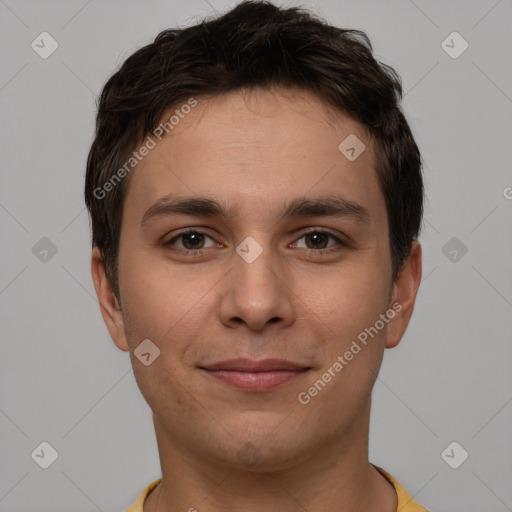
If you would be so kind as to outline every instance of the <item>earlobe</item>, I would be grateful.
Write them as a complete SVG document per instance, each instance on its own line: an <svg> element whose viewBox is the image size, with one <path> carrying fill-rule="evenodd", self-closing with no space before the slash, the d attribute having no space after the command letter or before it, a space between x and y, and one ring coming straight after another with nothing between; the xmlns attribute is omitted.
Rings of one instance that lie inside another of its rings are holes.
<svg viewBox="0 0 512 512"><path fill-rule="evenodd" d="M126 339L122 311L118 300L113 291L110 280L106 274L102 256L100 250L95 246L92 251L91 262L91 272L102 316L112 339L119 349L125 351L129 351L129 346Z"/></svg>
<svg viewBox="0 0 512 512"><path fill-rule="evenodd" d="M392 348L398 345L404 334L411 318L414 307L417 294L421 280L422 268L422 249L420 244L417 240L413 240L409 256L404 263L401 270L394 283L391 304L392 305L400 305L392 308L399 312L388 325L386 339L386 348Z"/></svg>

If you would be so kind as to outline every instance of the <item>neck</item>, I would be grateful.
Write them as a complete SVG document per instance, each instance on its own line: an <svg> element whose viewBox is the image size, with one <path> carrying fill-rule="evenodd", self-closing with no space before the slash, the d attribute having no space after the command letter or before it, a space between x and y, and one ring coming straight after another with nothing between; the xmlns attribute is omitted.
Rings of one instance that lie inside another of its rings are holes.
<svg viewBox="0 0 512 512"><path fill-rule="evenodd" d="M392 485L368 462L368 439L369 405L366 415L361 415L357 425L352 425L347 433L337 434L314 447L307 454L293 455L292 460L249 467L240 467L205 458L171 437L154 415L154 422L162 470L162 482L150 493L144 504L144 512L173 512L177 511L204 512L227 512L243 510L247 512L295 512L299 510L315 511L328 510L339 512L352 512L362 510L371 510L377 512L395 512L397 507L397 497Z"/></svg>

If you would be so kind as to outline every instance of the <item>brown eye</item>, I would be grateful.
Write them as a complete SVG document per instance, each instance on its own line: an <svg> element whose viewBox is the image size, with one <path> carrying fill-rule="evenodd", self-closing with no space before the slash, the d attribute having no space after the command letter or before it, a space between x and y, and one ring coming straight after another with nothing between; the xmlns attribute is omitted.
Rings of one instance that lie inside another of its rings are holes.
<svg viewBox="0 0 512 512"><path fill-rule="evenodd" d="M204 236L200 233L195 232L192 232L181 235L183 242L183 246L187 249L195 249L202 248L202 244L204 244Z"/></svg>
<svg viewBox="0 0 512 512"><path fill-rule="evenodd" d="M215 241L209 236L203 233L194 230L190 230L185 232L180 233L168 241L165 245L168 246L176 246L177 249L184 251L191 251L195 252L205 248L211 247L215 245ZM205 246L207 239L213 240L211 241L214 243L209 246Z"/></svg>
<svg viewBox="0 0 512 512"><path fill-rule="evenodd" d="M307 247L311 249L323 249L327 247L328 242L330 235L326 233L320 232L312 232L304 235L305 240L311 240L311 244L306 243Z"/></svg>
<svg viewBox="0 0 512 512"><path fill-rule="evenodd" d="M342 240L333 234L327 231L317 229L307 232L303 232L302 236L295 242L294 246L305 249L313 253L321 254L335 251L345 245ZM335 243L328 243L332 240ZM300 242L304 238L304 243Z"/></svg>

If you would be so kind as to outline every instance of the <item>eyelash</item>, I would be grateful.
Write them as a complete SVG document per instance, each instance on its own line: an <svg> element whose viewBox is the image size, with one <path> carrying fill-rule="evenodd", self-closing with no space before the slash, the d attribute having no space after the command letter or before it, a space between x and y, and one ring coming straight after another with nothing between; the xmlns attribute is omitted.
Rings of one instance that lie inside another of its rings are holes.
<svg viewBox="0 0 512 512"><path fill-rule="evenodd" d="M297 241L309 234L323 234L327 235L336 241L338 247L333 247L325 249L304 249L309 253L313 253L316 255L330 254L340 249L340 247L347 246L341 239L330 232L323 229L312 229L310 230L301 232L301 233ZM193 233L205 236L213 240L213 238L205 233L195 229L191 228L187 230L180 232L171 239L163 244L167 247L171 246L179 239L186 235ZM210 248L204 249L191 250L189 249L175 248L175 250L187 255L199 256L203 255L205 251Z"/></svg>

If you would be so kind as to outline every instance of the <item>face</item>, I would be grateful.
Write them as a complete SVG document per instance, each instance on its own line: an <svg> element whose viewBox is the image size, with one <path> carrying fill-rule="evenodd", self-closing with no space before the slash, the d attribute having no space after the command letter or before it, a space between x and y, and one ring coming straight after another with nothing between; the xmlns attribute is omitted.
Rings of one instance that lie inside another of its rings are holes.
<svg viewBox="0 0 512 512"><path fill-rule="evenodd" d="M392 284L386 205L375 172L374 149L361 124L343 115L333 118L319 99L305 91L255 91L203 99L143 158L131 175L124 205L119 254L120 310L114 306L98 253L93 254L93 273L105 320L118 348L130 351L136 381L170 443L228 465L247 463L248 458L259 467L285 467L291 461L307 457L328 439L346 439L366 421L371 391L385 346L395 346L406 328L419 278L417 268ZM366 147L355 160L347 158L337 146L354 134ZM134 352L143 340L150 340L148 360L153 361L145 366Z"/></svg>

